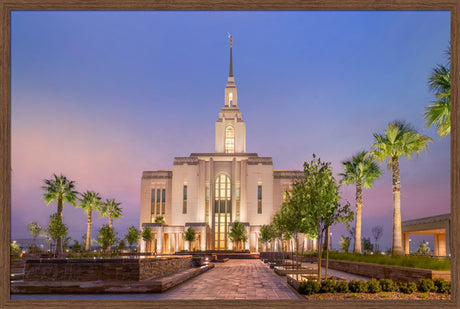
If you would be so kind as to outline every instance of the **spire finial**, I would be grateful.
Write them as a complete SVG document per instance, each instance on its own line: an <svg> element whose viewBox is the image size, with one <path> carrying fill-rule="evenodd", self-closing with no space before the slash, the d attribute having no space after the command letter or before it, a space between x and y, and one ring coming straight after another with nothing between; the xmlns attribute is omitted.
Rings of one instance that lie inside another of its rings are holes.
<svg viewBox="0 0 460 309"><path fill-rule="evenodd" d="M233 76L233 72L232 57L232 45L233 39L230 33L227 32L228 36L230 40L230 61L229 72L229 76Z"/></svg>

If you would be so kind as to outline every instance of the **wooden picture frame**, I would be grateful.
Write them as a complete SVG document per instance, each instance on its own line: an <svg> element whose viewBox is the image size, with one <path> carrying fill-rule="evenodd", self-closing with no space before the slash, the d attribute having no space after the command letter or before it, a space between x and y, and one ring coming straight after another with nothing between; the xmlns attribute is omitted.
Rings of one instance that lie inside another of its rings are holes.
<svg viewBox="0 0 460 309"><path fill-rule="evenodd" d="M311 305L321 308L329 308L349 306L393 308L398 307L425 307L460 308L459 291L459 260L460 239L459 235L460 211L460 140L460 110L457 105L460 97L460 59L459 55L460 45L460 2L456 0L308 0L301 1L293 0L257 0L253 1L237 0L228 1L216 0L185 0L179 1L157 0L102 0L98 1L86 0L75 1L55 0L0 0L1 18L0 96L0 175L1 179L0 196L0 211L1 229L0 254L1 258L0 303L1 308L84 308L108 307L112 308L179 307L253 307L258 306L268 308L286 306L303 307ZM452 118L451 137L451 208L452 270L452 293L450 301L367 301L353 300L342 302L320 300L316 301L258 300L243 301L231 300L217 300L213 301L199 300L83 300L58 301L54 300L11 300L9 287L10 267L9 245L10 239L11 193L11 97L10 66L11 62L10 47L10 28L11 24L10 13L14 10L208 10L212 11L223 10L443 10L450 11L451 21L451 64L452 92L451 96L452 104L451 112Z"/></svg>

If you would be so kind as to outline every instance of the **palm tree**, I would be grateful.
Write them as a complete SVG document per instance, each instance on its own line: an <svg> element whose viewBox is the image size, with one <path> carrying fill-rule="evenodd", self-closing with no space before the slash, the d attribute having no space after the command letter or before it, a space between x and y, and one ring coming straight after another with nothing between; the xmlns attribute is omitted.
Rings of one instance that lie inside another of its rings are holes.
<svg viewBox="0 0 460 309"><path fill-rule="evenodd" d="M101 198L98 193L92 191L88 191L80 195L83 197L78 200L82 203L77 206L83 209L87 215L87 228L85 248L86 251L89 251L91 247L91 237L92 217L92 213L93 209L100 210L102 205Z"/></svg>
<svg viewBox="0 0 460 309"><path fill-rule="evenodd" d="M62 219L63 213L63 206L64 202L71 203L74 207L78 192L74 190L75 188L75 182L67 180L67 178L61 174L60 176L53 174L54 179L45 179L44 181L46 185L41 187L42 189L46 191L41 197L45 199L47 206L53 201L57 202L57 213ZM56 241L56 254L60 254L62 251L62 238L58 238Z"/></svg>
<svg viewBox="0 0 460 309"><path fill-rule="evenodd" d="M400 121L395 121L388 124L387 128L383 134L378 134L374 133L375 143L371 146L372 151L370 153L374 155L381 163L389 158L387 166L392 168L392 181L393 203L394 208L393 215L393 241L392 248L393 254L399 255L403 254L402 246L401 227L400 189L400 178L399 157L402 156L409 158L414 154L418 154L422 151L427 149L428 143L433 141L430 137L420 134L407 123Z"/></svg>
<svg viewBox="0 0 460 309"><path fill-rule="evenodd" d="M356 183L356 211L354 251L356 253L361 253L361 216L363 201L363 196L362 189L364 188L368 189L372 187L375 179L376 179L380 176L382 172L372 155L367 155L367 151L361 151L353 156L351 160L343 161L344 172L338 175L343 177L341 181L342 184L349 184Z"/></svg>
<svg viewBox="0 0 460 309"><path fill-rule="evenodd" d="M109 227L113 229L113 220L114 218L118 220L122 215L122 208L119 207L120 203L115 202L115 199L108 199L107 198L106 203L102 203L102 206L100 210L100 216L103 217L109 217Z"/></svg>
<svg viewBox="0 0 460 309"><path fill-rule="evenodd" d="M113 232L113 218L117 219L118 220L122 214L122 209L118 206L122 203L117 203L116 204L115 199L108 199L107 198L106 203L102 203L102 206L100 210L100 216L103 217L109 217L109 225L108 225L112 230ZM108 247L108 252L110 255L112 248L112 244L110 243Z"/></svg>
<svg viewBox="0 0 460 309"><path fill-rule="evenodd" d="M432 73L428 78L428 85L430 90L434 92L436 100L433 105L426 106L424 116L427 126L435 125L440 136L445 136L450 134L451 124L451 82L450 59L450 45L447 52L448 58L448 66L439 65L433 69Z"/></svg>

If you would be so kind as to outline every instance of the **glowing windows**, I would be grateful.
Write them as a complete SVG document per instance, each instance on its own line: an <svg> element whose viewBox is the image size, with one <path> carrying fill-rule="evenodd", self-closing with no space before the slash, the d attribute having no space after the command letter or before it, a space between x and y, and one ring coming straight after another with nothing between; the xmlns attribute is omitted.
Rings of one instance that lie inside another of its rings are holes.
<svg viewBox="0 0 460 309"><path fill-rule="evenodd" d="M235 151L235 134L234 129L232 126L228 126L225 131L225 152L228 153L234 153Z"/></svg>

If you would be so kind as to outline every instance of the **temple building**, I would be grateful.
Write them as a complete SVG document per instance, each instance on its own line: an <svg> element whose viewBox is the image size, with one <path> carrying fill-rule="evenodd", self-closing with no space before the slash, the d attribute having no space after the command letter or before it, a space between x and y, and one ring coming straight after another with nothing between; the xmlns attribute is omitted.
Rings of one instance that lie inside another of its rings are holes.
<svg viewBox="0 0 460 309"><path fill-rule="evenodd" d="M259 239L260 226L271 223L274 214L280 209L285 192L291 188L293 181L303 177L303 171L293 170L274 170L272 157L259 157L257 153L246 152L246 126L239 106L236 83L233 74L232 51L232 38L230 35L230 63L223 105L215 123L215 152L192 153L187 157L174 157L172 170L143 171L141 182L140 227L151 226L154 236L153 242L147 244L141 240L141 249L166 254L184 250L231 250L233 246L228 237L229 230L236 220L244 224L249 240L244 244L244 248L253 252L262 251L266 249ZM189 249L189 243L184 239L184 233L191 226L197 234L197 239ZM304 244L311 249L315 241L305 239ZM164 223L155 223L156 217L164 217Z"/></svg>

